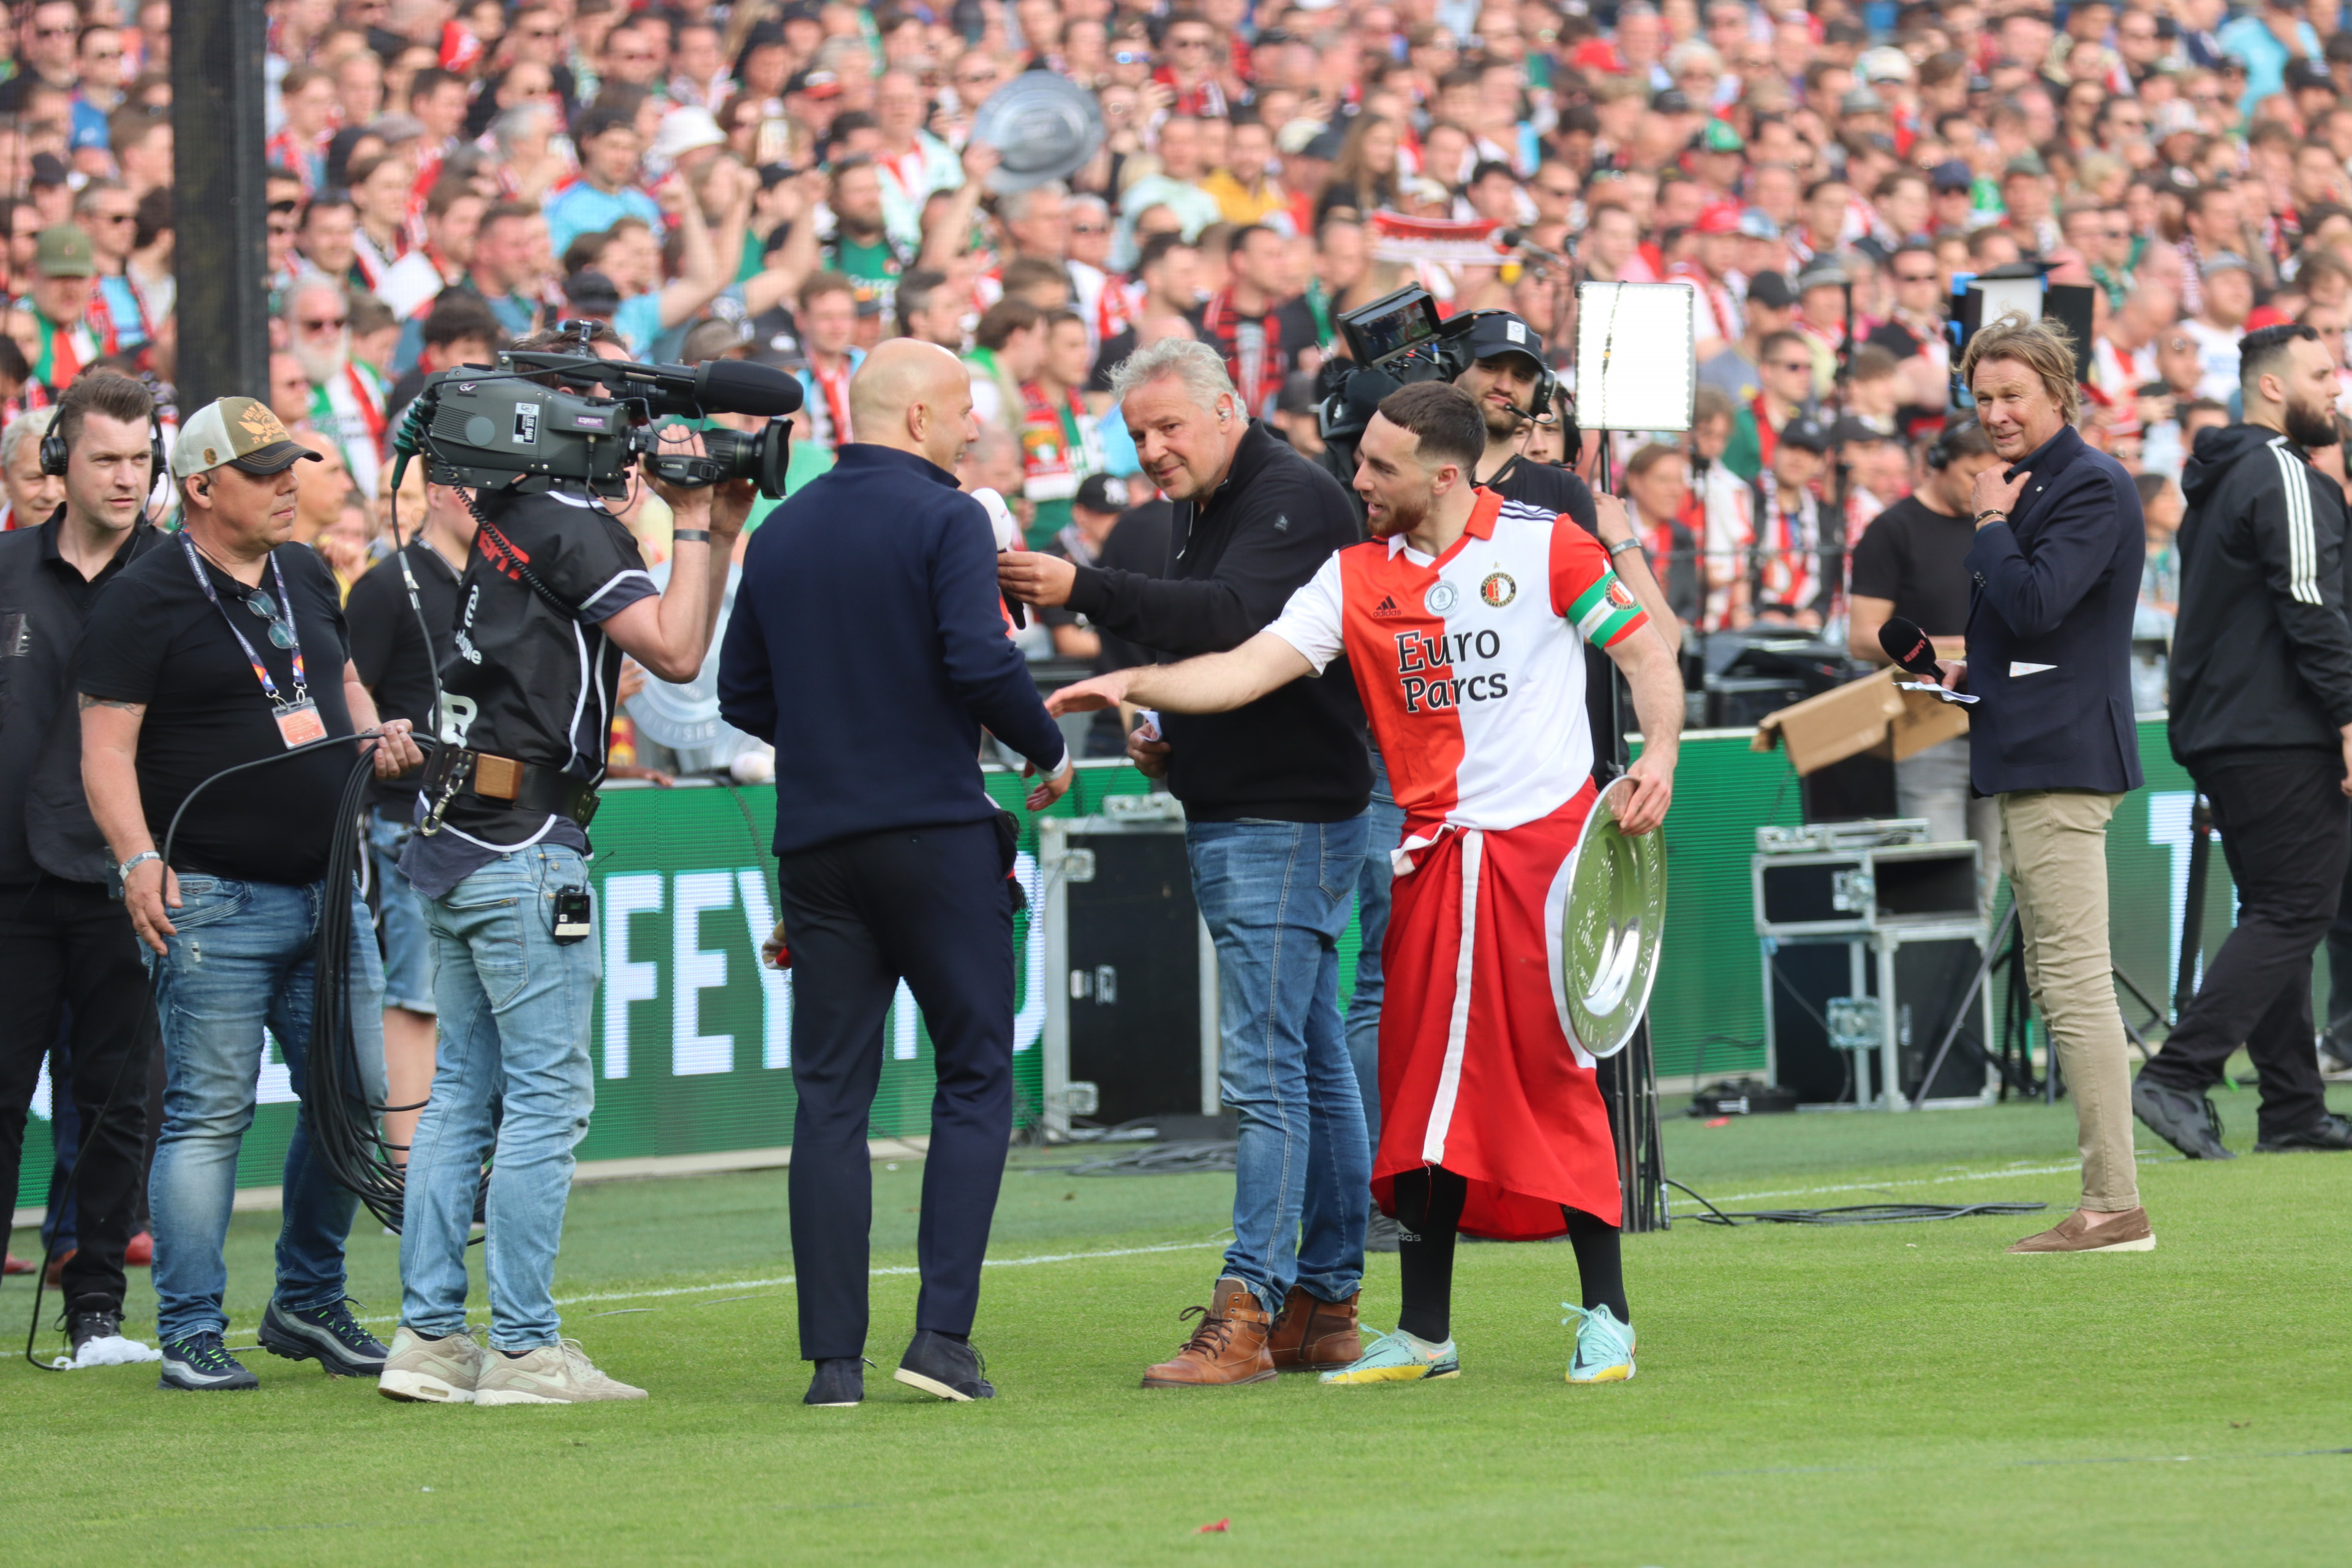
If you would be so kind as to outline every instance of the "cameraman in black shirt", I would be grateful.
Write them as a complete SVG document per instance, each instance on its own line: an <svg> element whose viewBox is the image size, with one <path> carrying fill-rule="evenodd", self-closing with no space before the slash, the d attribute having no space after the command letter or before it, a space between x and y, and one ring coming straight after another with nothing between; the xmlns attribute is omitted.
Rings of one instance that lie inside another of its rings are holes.
<svg viewBox="0 0 2352 1568"><path fill-rule="evenodd" d="M377 729L372 700L349 660L337 583L311 549L290 542L297 511L295 463L313 458L259 401L232 396L205 406L182 426L170 464L182 495L183 531L126 566L91 610L78 655L83 780L93 818L114 854L132 928L158 955L156 992L166 1068L165 1111L150 1182L163 1388L188 1390L254 1388L257 1380L226 1350L224 1255L238 1151L253 1116L265 1026L277 1039L298 1094L307 1091L317 926L328 898L359 899L326 879L341 792L357 748L310 743ZM358 1202L313 1155L307 1106L287 1153L276 1291L258 1329L263 1348L350 1376L376 1371L385 1350L353 1319L345 1301L343 1247ZM350 950L350 1024L365 1077L380 1060L381 969L361 906ZM379 777L407 770L421 759L406 721L393 721L373 751ZM264 761L271 764L196 794L224 770Z"/></svg>
<svg viewBox="0 0 2352 1568"><path fill-rule="evenodd" d="M1935 640L1939 657L1960 658L1970 605L1971 576L1964 562L1976 539L1971 490L1978 473L1999 463L1990 441L1975 421L1966 419L1943 432L1924 454L1927 473L1914 495L1895 502L1870 521L1853 551L1850 593L1849 652L1876 666L1891 662L1879 642L1880 628L1893 616L1910 619ZM1969 742L1965 735L1895 763L1897 816L1929 820L1931 837L1941 843L1973 837L1980 847L1980 891L1989 899L2000 861L1998 801L1970 795Z"/></svg>
<svg viewBox="0 0 2352 1568"><path fill-rule="evenodd" d="M551 1281L575 1155L594 1100L587 1034L601 970L585 859L625 652L657 679L683 684L698 673L712 636L734 543L753 500L748 482L678 489L647 473L644 480L673 509L675 545L668 587L657 592L631 534L597 497L572 480L537 493L478 494L479 528L460 582L452 651L441 667L441 723L400 868L426 902L439 1031L436 1077L409 1154L402 1248L403 1309L379 1388L395 1399L502 1405L645 1398L645 1392L607 1376L560 1334ZM488 1347L467 1331L467 1248L483 1161L495 1148L484 1252L492 1303ZM547 333L514 345L522 350L570 350L577 333ZM701 437L677 430L670 452L702 453Z"/></svg>
<svg viewBox="0 0 2352 1568"><path fill-rule="evenodd" d="M363 574L352 587L345 607L352 660L383 719L398 718L430 728L435 671L448 657L459 606L458 582L478 528L460 490L427 483L423 520L407 520L410 536L399 550ZM430 936L425 928L423 902L397 863L412 831L420 781L415 773L374 782L369 793L364 829L378 899L384 976L383 1019L388 1106L418 1107L429 1095L435 1060L436 1026ZM402 1108L384 1113L384 1136L395 1162L404 1163L420 1112Z"/></svg>

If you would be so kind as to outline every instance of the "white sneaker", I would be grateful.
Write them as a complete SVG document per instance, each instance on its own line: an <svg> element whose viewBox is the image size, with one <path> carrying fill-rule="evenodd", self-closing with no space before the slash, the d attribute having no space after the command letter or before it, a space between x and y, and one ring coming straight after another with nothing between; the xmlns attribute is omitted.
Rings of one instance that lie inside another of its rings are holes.
<svg viewBox="0 0 2352 1568"><path fill-rule="evenodd" d="M646 1390L623 1384L596 1369L575 1340L564 1339L558 1345L540 1347L517 1359L495 1351L486 1352L473 1401L483 1406L646 1399Z"/></svg>
<svg viewBox="0 0 2352 1568"><path fill-rule="evenodd" d="M427 1339L404 1324L397 1328L379 1381L379 1394L397 1401L468 1404L474 1402L486 1352L464 1329L438 1340Z"/></svg>

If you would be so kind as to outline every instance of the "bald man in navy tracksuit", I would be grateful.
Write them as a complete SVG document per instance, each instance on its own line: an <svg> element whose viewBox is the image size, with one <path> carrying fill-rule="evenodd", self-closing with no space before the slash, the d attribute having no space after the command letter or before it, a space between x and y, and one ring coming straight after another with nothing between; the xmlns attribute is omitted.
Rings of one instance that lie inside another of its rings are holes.
<svg viewBox="0 0 2352 1568"><path fill-rule="evenodd" d="M879 348L851 387L858 442L842 447L835 468L793 494L752 536L722 654L719 688L723 717L776 746L781 904L795 978L791 1063L797 1096L789 1195L803 1357L818 1364L806 1403L845 1405L862 1398L871 1202L867 1120L881 1066L882 1022L902 977L920 1005L938 1067L919 1236L921 1289L915 1335L897 1378L950 1400L992 1395L970 1343L984 1248L1010 1137L1014 984L1013 846L976 763L984 725L1052 781L1032 793L1033 808L1067 787L1069 752L1004 628L990 520L950 473L970 421L969 381L945 351L904 340Z"/></svg>

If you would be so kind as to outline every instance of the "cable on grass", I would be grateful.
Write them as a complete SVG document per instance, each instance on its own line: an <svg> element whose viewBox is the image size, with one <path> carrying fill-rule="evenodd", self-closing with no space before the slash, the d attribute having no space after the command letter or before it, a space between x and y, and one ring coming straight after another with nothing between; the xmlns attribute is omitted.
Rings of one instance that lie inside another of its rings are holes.
<svg viewBox="0 0 2352 1568"><path fill-rule="evenodd" d="M1985 1215L2022 1215L2042 1212L2049 1206L2043 1202L2003 1202L1955 1205L1882 1203L1813 1209L1774 1209L1727 1212L1682 1183L1667 1178L1665 1183L1703 1205L1708 1213L1694 1216L1699 1223L1730 1227L1759 1224L1781 1224L1831 1226L1927 1222Z"/></svg>

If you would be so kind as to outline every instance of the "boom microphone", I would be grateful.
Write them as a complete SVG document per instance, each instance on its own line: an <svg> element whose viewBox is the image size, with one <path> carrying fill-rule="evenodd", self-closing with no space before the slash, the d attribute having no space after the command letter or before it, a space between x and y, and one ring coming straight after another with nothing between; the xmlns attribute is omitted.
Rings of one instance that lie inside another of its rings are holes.
<svg viewBox="0 0 2352 1568"><path fill-rule="evenodd" d="M694 369L691 394L709 412L773 417L793 414L803 406L804 390L798 379L779 370L740 360L713 359Z"/></svg>
<svg viewBox="0 0 2352 1568"><path fill-rule="evenodd" d="M1891 616L1880 626L1879 638L1883 649L1895 664L1927 681L1940 684L1942 677L1932 639L1914 622L1901 616Z"/></svg>

